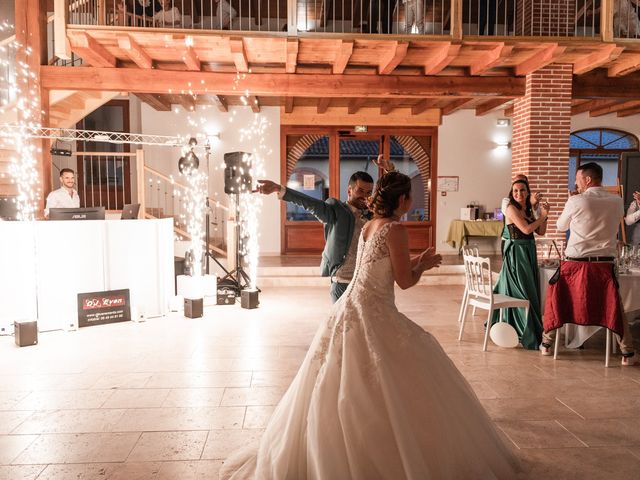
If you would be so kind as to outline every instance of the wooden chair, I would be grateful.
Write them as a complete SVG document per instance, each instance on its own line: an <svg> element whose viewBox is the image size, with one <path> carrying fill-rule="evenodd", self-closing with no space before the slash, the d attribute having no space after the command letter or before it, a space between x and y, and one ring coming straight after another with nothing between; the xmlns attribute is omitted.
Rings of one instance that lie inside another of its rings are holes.
<svg viewBox="0 0 640 480"><path fill-rule="evenodd" d="M493 294L492 272L489 258L483 258L478 256L464 255L464 261L467 297L462 308L462 317L458 340L461 341L463 335L467 309L469 305L488 311L486 321L484 341L482 350L487 351L489 332L492 322L492 315L494 310L498 309L500 312L500 322L503 318L503 309L508 308L525 308L525 316L528 316L529 305L529 301L525 299L519 299L500 294Z"/></svg>

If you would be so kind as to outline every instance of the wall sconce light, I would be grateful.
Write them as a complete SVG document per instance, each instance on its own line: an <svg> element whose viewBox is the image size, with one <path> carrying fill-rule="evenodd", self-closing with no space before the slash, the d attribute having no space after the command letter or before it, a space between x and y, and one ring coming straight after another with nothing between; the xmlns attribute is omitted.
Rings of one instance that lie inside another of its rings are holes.
<svg viewBox="0 0 640 480"><path fill-rule="evenodd" d="M507 140L503 141L500 141L496 143L496 148L505 149L511 149L512 145L511 141L505 141Z"/></svg>
<svg viewBox="0 0 640 480"><path fill-rule="evenodd" d="M499 127L506 127L510 125L510 119L506 118L501 118L496 120L496 125Z"/></svg>

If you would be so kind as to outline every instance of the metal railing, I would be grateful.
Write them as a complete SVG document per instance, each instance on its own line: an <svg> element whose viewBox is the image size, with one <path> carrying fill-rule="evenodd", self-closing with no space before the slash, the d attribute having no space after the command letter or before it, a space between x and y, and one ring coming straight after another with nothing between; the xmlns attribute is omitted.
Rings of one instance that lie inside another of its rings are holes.
<svg viewBox="0 0 640 480"><path fill-rule="evenodd" d="M110 25L114 26L216 30L287 32L291 34L302 32L383 34L460 35L510 36L521 37L601 37L601 0L217 0L92 0L68 0L68 24L81 25ZM613 10L613 35L619 38L638 38L640 34L639 12L640 0L615 0L608 4Z"/></svg>
<svg viewBox="0 0 640 480"><path fill-rule="evenodd" d="M144 191L141 197L139 193L139 202L146 218L174 218L174 231L183 239L188 239L187 187L173 178L145 165L143 172ZM209 212L209 247L219 253L226 256L227 225L229 220L228 208L212 198L208 198ZM143 185L139 180L138 185Z"/></svg>
<svg viewBox="0 0 640 480"><path fill-rule="evenodd" d="M616 38L640 38L640 0L614 0L613 7L613 36Z"/></svg>
<svg viewBox="0 0 640 480"><path fill-rule="evenodd" d="M596 37L600 35L600 0L464 0L462 11L463 35L550 37Z"/></svg>

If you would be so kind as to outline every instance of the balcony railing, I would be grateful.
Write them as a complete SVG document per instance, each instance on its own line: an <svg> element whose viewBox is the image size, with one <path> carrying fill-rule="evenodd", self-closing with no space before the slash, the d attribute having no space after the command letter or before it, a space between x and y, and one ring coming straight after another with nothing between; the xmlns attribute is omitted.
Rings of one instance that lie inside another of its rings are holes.
<svg viewBox="0 0 640 480"><path fill-rule="evenodd" d="M137 0L68 0L66 16L70 25L106 25L124 27L173 28L177 29L254 32L286 32L290 35L312 33L428 35L461 37L466 36L523 37L600 38L608 41L614 38L640 38L640 0L615 0L604 3L600 0L217 0L148 0L145 7Z"/></svg>

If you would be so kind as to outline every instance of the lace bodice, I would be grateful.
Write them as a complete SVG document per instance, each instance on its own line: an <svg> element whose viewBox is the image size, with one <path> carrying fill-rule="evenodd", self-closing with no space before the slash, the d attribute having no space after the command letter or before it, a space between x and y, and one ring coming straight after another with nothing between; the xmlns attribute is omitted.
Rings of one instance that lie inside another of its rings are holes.
<svg viewBox="0 0 640 480"><path fill-rule="evenodd" d="M356 296L361 301L367 297L376 297L376 301L384 300L394 303L394 280L387 242L387 238L391 225L398 222L389 222L382 226L365 241L363 232L359 239L355 272L352 281L344 295Z"/></svg>

